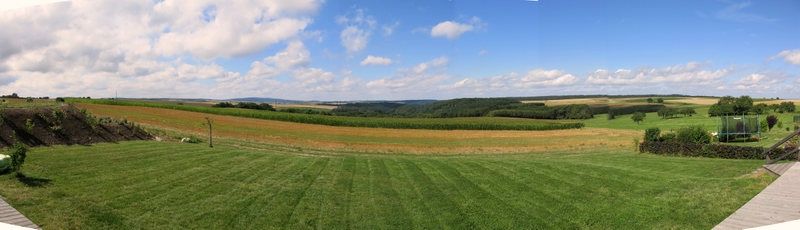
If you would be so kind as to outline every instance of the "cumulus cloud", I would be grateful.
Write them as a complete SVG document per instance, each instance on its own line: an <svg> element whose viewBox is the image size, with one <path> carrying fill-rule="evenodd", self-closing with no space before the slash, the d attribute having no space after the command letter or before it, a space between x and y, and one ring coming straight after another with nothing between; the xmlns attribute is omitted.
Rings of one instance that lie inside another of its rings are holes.
<svg viewBox="0 0 800 230"><path fill-rule="evenodd" d="M445 71L450 59L443 57L439 57L429 61L421 63L409 68L401 68L395 76L369 81L365 84L366 88L374 93L377 92L386 92L397 95L399 93L407 94L422 93L429 93L444 81L449 78Z"/></svg>
<svg viewBox="0 0 800 230"><path fill-rule="evenodd" d="M368 55L365 59L364 59L359 63L363 66L372 65L388 65L392 64L392 60L389 58L377 56Z"/></svg>
<svg viewBox="0 0 800 230"><path fill-rule="evenodd" d="M753 73L734 82L734 89L751 90L766 90L771 88L775 86L780 81L773 77L768 77L767 75L760 73Z"/></svg>
<svg viewBox="0 0 800 230"><path fill-rule="evenodd" d="M528 94L547 91L552 92L556 89L573 86L579 83L578 77L561 70L554 69L550 70L542 69L534 69L522 74L516 72L484 78L466 78L448 85L441 87L455 93L467 94L490 95L497 95L501 92L503 94Z"/></svg>
<svg viewBox="0 0 800 230"><path fill-rule="evenodd" d="M286 1L248 1L222 2L214 0L182 1L140 1L136 0L102 1L76 0L6 11L0 14L0 65L0 91L20 93L24 95L74 95L109 96L118 90L122 96L137 97L198 97L225 97L226 93L215 89L217 84L243 77L239 73L227 71L212 60L223 57L234 57L258 52L268 47L296 39L310 22L320 3L312 0ZM310 55L301 44L289 42L291 49L306 51L275 54L284 57L264 60L253 65L270 68L253 71L268 75L269 71L282 71L307 64ZM198 90L219 92L219 94L198 94Z"/></svg>
<svg viewBox="0 0 800 230"><path fill-rule="evenodd" d="M311 60L310 57L310 53L305 47L303 43L299 41L294 41L289 43L284 50L273 55L265 58L261 61L256 61L251 64L251 68L247 76L256 77L274 77L291 70L293 70L299 67L304 67L308 65Z"/></svg>
<svg viewBox="0 0 800 230"><path fill-rule="evenodd" d="M336 22L344 27L340 34L341 45L346 49L348 53L355 53L365 49L368 44L371 35L377 23L377 21L371 16L366 14L364 9L356 9L347 15L344 15L337 17Z"/></svg>
<svg viewBox="0 0 800 230"><path fill-rule="evenodd" d="M459 37L463 34L483 27L484 23L477 17L473 17L468 21L463 23L452 21L444 21L439 23L431 28L430 33L431 36L434 37L446 38L451 40L455 39Z"/></svg>
<svg viewBox="0 0 800 230"><path fill-rule="evenodd" d="M691 62L684 65L678 65L661 68L642 68L637 70L623 69L619 69L615 71L611 71L604 69L598 69L589 75L586 81L591 84L608 85L631 85L653 83L676 83L711 84L716 82L730 73L731 69L725 69L707 70L703 64L695 62Z"/></svg>
<svg viewBox="0 0 800 230"><path fill-rule="evenodd" d="M795 49L793 50L785 50L780 52L776 57L782 58L788 63L796 65L800 65L800 49Z"/></svg>

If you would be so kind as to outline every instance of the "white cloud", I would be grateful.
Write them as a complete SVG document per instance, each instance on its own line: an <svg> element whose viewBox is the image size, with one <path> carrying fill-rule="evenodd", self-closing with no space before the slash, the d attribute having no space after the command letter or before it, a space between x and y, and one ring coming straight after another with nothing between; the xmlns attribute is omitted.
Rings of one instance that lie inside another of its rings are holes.
<svg viewBox="0 0 800 230"><path fill-rule="evenodd" d="M571 85L577 82L577 78L571 74L565 73L560 70L549 70L538 69L530 71L525 75L518 80L519 84L524 87L551 86L558 86Z"/></svg>
<svg viewBox="0 0 800 230"><path fill-rule="evenodd" d="M362 50L367 46L369 38L371 34L370 32L363 30L358 27L354 26L349 26L342 30L340 34L341 43L346 49L348 53L354 53L358 52Z"/></svg>
<svg viewBox="0 0 800 230"><path fill-rule="evenodd" d="M348 53L356 53L366 48L373 30L378 22L373 17L365 14L365 10L361 9L357 9L348 14L337 17L336 22L344 27L340 34L341 45L346 49Z"/></svg>
<svg viewBox="0 0 800 230"><path fill-rule="evenodd" d="M261 61L256 61L251 64L251 68L247 75L251 77L274 77L294 69L307 66L310 62L310 53L300 41L294 41L289 43L283 51L279 52L272 56L267 57Z"/></svg>
<svg viewBox="0 0 800 230"><path fill-rule="evenodd" d="M188 54L207 59L237 56L253 53L272 45L296 36L312 21L308 16L301 16L317 10L319 4L314 1L302 0L300 1L237 1L227 2L205 1L165 1L155 4L152 9L152 24L166 32L158 36L155 46L162 55L179 55Z"/></svg>
<svg viewBox="0 0 800 230"><path fill-rule="evenodd" d="M184 1L140 1L136 0L104 1L75 0L68 2L4 11L0 16L0 64L0 92L17 92L24 95L39 95L112 96L115 90L128 97L224 97L239 90L221 90L224 83L244 77L237 73L228 71L213 62L217 57L232 57L257 52L275 44L295 40L309 23L320 3L312 0L286 1L251 1L221 2L216 0ZM267 68L250 72L285 71L308 65L310 55L301 43L289 42L287 50L260 62ZM267 89L269 84L254 86ZM237 86L245 89L253 85Z"/></svg>
<svg viewBox="0 0 800 230"><path fill-rule="evenodd" d="M761 73L755 73L747 76L738 80L738 81L734 82L734 88L744 90L766 90L771 88L775 86L779 81L779 80Z"/></svg>
<svg viewBox="0 0 800 230"><path fill-rule="evenodd" d="M377 56L368 55L365 59L364 59L359 63L363 66L372 65L388 65L392 64L392 60L389 58Z"/></svg>
<svg viewBox="0 0 800 230"><path fill-rule="evenodd" d="M0 4L0 11L13 10L41 5L55 3L69 1L67 0L25 0L23 1L7 1Z"/></svg>
<svg viewBox="0 0 800 230"><path fill-rule="evenodd" d="M605 69L599 69L590 74L586 81L591 84L608 85L631 85L653 83L667 83L698 84L702 85L707 84L713 84L730 73L729 69L706 70L703 64L695 62L691 62L684 65L678 65L661 68L642 68L637 70L623 69L619 69L613 72Z"/></svg>
<svg viewBox="0 0 800 230"><path fill-rule="evenodd" d="M405 95L417 93L429 93L444 81L449 78L445 72L445 68L449 61L446 57L439 57L432 60L418 64L410 68L401 68L395 76L370 81L365 84L366 88L370 90L374 93L384 93L392 95Z"/></svg>
<svg viewBox="0 0 800 230"><path fill-rule="evenodd" d="M474 17L467 22L461 23L453 21L444 21L439 23L430 29L430 35L433 37L437 37L446 38L451 40L455 39L459 37L463 34L467 32L475 30L479 28L483 27L484 23L477 17Z"/></svg>
<svg viewBox="0 0 800 230"><path fill-rule="evenodd" d="M793 50L785 50L780 52L776 57L778 57L782 58L788 63L796 65L800 65L800 49L797 49Z"/></svg>

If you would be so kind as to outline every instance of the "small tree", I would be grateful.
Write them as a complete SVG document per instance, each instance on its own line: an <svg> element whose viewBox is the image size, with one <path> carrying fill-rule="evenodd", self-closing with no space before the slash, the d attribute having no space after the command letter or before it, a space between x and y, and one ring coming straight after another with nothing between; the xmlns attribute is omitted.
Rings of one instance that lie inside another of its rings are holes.
<svg viewBox="0 0 800 230"><path fill-rule="evenodd" d="M10 163L11 171L14 172L19 172L19 171L24 163L26 158L28 149L25 145L20 142L16 142L12 147L11 149L10 158Z"/></svg>
<svg viewBox="0 0 800 230"><path fill-rule="evenodd" d="M664 103L664 99L662 98L657 98L656 101L658 103Z"/></svg>
<svg viewBox="0 0 800 230"><path fill-rule="evenodd" d="M778 118L774 115L768 115L766 119L768 127L768 130L772 131L771 130L778 122Z"/></svg>
<svg viewBox="0 0 800 230"><path fill-rule="evenodd" d="M646 114L642 112L635 112L631 117L632 120L638 124L636 125L640 124L641 120L642 122L646 116Z"/></svg>
<svg viewBox="0 0 800 230"><path fill-rule="evenodd" d="M647 103L653 103L654 102L653 98L648 98L646 99Z"/></svg>

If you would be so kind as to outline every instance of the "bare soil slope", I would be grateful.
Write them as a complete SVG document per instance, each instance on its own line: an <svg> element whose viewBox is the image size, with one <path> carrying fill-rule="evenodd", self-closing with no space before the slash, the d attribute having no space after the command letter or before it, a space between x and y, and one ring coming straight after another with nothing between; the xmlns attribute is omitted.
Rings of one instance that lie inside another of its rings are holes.
<svg viewBox="0 0 800 230"><path fill-rule="evenodd" d="M81 111L74 107L65 106L53 108L17 108L0 110L0 147L8 147L18 141L30 146L88 144L102 142L114 142L126 140L148 140L154 137L132 123L125 121L116 121L109 119L98 119Z"/></svg>

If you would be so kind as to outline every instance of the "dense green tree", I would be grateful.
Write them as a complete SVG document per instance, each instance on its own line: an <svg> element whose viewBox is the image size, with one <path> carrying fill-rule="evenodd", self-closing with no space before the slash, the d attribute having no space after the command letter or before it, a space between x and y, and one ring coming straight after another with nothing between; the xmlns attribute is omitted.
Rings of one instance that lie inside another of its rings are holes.
<svg viewBox="0 0 800 230"><path fill-rule="evenodd" d="M641 120L642 122L646 116L646 114L641 112L635 112L631 117L632 120L638 124L640 124Z"/></svg>

